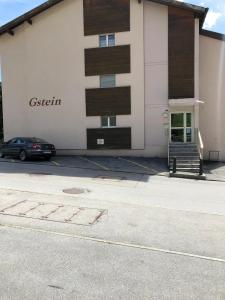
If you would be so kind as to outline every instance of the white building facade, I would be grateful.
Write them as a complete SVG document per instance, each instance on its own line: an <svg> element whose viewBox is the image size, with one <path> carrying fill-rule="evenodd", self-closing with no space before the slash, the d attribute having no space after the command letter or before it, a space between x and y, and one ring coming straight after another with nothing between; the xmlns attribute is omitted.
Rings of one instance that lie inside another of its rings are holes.
<svg viewBox="0 0 225 300"><path fill-rule="evenodd" d="M2 73L4 133L5 140L18 136L35 136L43 138L55 144L58 152L62 154L129 155L156 157L168 157L171 145L177 145L191 149L190 145L196 146L200 155L206 159L210 156L220 160L225 160L225 134L223 134L225 105L225 40L223 35L201 30L208 9L175 1L123 0L112 0L109 5L107 0L58 0L47 2L24 15L0 28L0 54Z"/></svg>

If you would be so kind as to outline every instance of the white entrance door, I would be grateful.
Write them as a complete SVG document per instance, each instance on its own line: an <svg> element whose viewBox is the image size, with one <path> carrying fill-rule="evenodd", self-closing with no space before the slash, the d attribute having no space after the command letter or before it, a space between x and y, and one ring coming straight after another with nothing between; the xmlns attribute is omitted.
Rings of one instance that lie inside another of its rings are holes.
<svg viewBox="0 0 225 300"><path fill-rule="evenodd" d="M193 141L193 129L192 122L193 124L192 117L192 113L190 112L178 112L174 113L170 113L170 142L174 142L174 143L178 142L183 143L189 143Z"/></svg>

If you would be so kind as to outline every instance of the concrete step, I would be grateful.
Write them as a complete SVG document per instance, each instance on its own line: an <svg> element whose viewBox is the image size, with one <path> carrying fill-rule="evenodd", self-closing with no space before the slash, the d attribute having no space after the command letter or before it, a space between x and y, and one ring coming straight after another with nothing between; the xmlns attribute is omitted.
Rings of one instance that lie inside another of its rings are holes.
<svg viewBox="0 0 225 300"><path fill-rule="evenodd" d="M179 148L189 148L196 147L197 149L197 145L195 144L181 144L177 145L175 144L171 144L170 143L169 148L174 148L172 147Z"/></svg>
<svg viewBox="0 0 225 300"><path fill-rule="evenodd" d="M198 167L177 167L177 171L179 172L180 171L185 171L183 172L190 171L195 173L200 171L200 168Z"/></svg>
<svg viewBox="0 0 225 300"><path fill-rule="evenodd" d="M173 160L173 157L176 157L178 162L178 160L181 161L188 161L192 160L192 161L194 160L199 161L200 158L199 155L192 155L194 156L188 155L190 156L177 156L179 157L174 156L170 156L170 160Z"/></svg>
<svg viewBox="0 0 225 300"><path fill-rule="evenodd" d="M177 157L199 157L199 153L197 152L170 152L169 154L170 158Z"/></svg>
<svg viewBox="0 0 225 300"><path fill-rule="evenodd" d="M170 147L168 148L197 148L197 145L193 144L188 145L190 144L186 144L176 145L172 144L168 146Z"/></svg>
<svg viewBox="0 0 225 300"><path fill-rule="evenodd" d="M179 145L183 146L181 145L188 145L186 146L191 145L195 145L197 144L193 142L189 143L185 142L187 143L179 142L170 142L169 145L181 146Z"/></svg>
<svg viewBox="0 0 225 300"><path fill-rule="evenodd" d="M180 172L174 173L170 172L170 177L179 178L191 179L202 180L206 180L206 176L205 174L201 175L192 173L184 172Z"/></svg>
<svg viewBox="0 0 225 300"><path fill-rule="evenodd" d="M175 150L180 151L184 151L184 150L188 151L192 151L193 150L198 151L198 148L196 147L170 147L170 149L169 147L170 151L174 151Z"/></svg>
<svg viewBox="0 0 225 300"><path fill-rule="evenodd" d="M198 149L194 148L188 148L190 149L186 148L171 148L170 147L169 152L179 152L177 153L186 152L194 152L199 153Z"/></svg>
<svg viewBox="0 0 225 300"><path fill-rule="evenodd" d="M176 160L177 164L190 164L188 163L195 164L200 164L200 160L198 159L184 159L186 160L180 159L178 159ZM171 160L168 162L173 163L173 159L169 159Z"/></svg>
<svg viewBox="0 0 225 300"><path fill-rule="evenodd" d="M200 164L177 164L177 169L182 168L186 168L193 169L197 168L198 170L200 168ZM173 164L170 164L170 168L172 169L173 168Z"/></svg>

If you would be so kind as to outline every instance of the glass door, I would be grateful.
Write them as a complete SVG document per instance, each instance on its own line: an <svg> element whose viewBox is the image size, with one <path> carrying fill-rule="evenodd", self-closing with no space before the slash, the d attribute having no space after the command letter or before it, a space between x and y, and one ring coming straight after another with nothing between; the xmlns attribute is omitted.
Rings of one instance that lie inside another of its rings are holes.
<svg viewBox="0 0 225 300"><path fill-rule="evenodd" d="M188 142L192 142L193 135L192 124L192 113L188 112L179 112L177 113L171 113L170 118L170 141L175 143L177 142L184 143Z"/></svg>

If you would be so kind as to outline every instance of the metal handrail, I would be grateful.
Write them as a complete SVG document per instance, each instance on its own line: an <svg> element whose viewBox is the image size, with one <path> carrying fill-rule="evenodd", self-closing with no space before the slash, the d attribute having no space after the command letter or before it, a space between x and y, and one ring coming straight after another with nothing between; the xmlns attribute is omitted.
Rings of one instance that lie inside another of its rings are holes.
<svg viewBox="0 0 225 300"><path fill-rule="evenodd" d="M172 169L173 173L174 175L177 171L177 161L176 157L173 157L173 171Z"/></svg>
<svg viewBox="0 0 225 300"><path fill-rule="evenodd" d="M200 130L197 128L195 128L195 139L199 152L200 156L200 160L201 158L203 161L204 150L204 146L203 141Z"/></svg>

